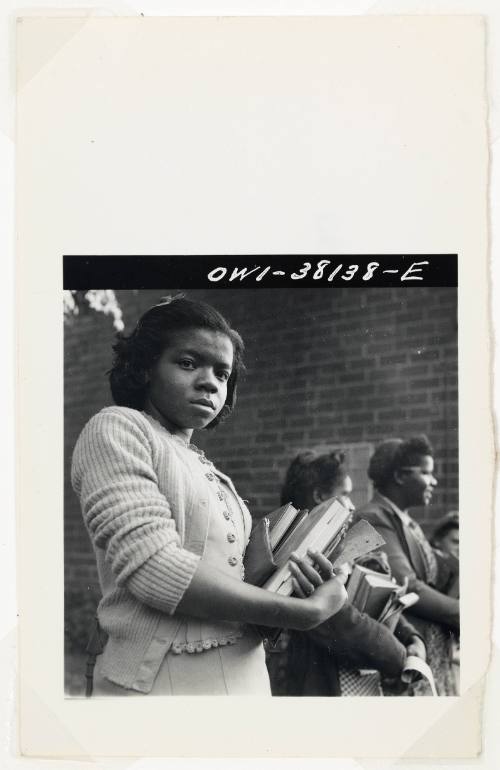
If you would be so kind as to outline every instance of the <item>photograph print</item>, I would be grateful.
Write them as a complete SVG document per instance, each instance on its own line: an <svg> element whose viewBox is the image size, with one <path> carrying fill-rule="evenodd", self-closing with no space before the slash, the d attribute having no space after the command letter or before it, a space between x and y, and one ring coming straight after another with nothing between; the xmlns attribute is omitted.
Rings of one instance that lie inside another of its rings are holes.
<svg viewBox="0 0 500 770"><path fill-rule="evenodd" d="M65 696L71 698L140 695L396 696L407 697L452 696L460 694L457 295L457 255L305 255L138 257L64 257L64 468Z"/></svg>

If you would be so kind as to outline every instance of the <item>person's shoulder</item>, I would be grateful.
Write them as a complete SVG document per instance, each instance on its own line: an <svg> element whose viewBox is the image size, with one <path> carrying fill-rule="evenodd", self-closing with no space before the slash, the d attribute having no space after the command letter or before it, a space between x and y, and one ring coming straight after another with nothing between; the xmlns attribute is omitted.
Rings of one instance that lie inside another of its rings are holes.
<svg viewBox="0 0 500 770"><path fill-rule="evenodd" d="M89 419L84 428L84 430L110 424L122 425L124 426L129 425L146 426L149 424L144 414L138 410L127 407L113 405L102 409Z"/></svg>
<svg viewBox="0 0 500 770"><path fill-rule="evenodd" d="M118 406L110 406L102 409L89 419L81 431L74 447L72 461L74 474L82 463L94 465L104 458L126 451L133 454L142 453L150 454L155 443L154 430L144 414L131 408Z"/></svg>
<svg viewBox="0 0 500 770"><path fill-rule="evenodd" d="M379 497L375 495L373 498L360 508L356 510L356 519L364 519L370 522L379 521L385 521L391 518L391 514L390 510Z"/></svg>
<svg viewBox="0 0 500 770"><path fill-rule="evenodd" d="M150 423L144 414L135 409L119 406L110 406L102 409L89 419L80 434L77 444L87 440L98 441L100 437L106 437L115 436L120 440L126 436L132 434L140 438L143 437L151 438L154 432Z"/></svg>
<svg viewBox="0 0 500 770"><path fill-rule="evenodd" d="M374 497L372 499L356 510L356 514L359 518L360 516L364 517L367 515L375 515L382 511L383 507L378 499Z"/></svg>
<svg viewBox="0 0 500 770"><path fill-rule="evenodd" d="M125 458L137 457L147 462L153 451L152 445L154 441L153 432L147 421L139 411L125 407L111 406L102 409L88 420L77 439L72 455L71 474L73 487L78 491L81 478L89 470L93 472L105 472L115 464L118 457L120 463Z"/></svg>

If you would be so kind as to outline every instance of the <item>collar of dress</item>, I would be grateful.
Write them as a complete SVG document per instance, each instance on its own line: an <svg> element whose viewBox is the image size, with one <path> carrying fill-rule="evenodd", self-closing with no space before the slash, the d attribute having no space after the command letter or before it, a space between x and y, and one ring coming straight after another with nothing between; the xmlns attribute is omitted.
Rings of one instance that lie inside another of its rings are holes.
<svg viewBox="0 0 500 770"><path fill-rule="evenodd" d="M391 500L379 492L376 493L379 497L390 510L398 516L403 523L408 526L412 521L411 516L407 512L402 510Z"/></svg>

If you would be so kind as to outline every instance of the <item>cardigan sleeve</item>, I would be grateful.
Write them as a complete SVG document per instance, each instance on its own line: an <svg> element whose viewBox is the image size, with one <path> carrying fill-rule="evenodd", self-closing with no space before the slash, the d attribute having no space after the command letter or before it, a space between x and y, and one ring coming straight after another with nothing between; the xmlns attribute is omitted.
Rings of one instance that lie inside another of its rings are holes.
<svg viewBox="0 0 500 770"><path fill-rule="evenodd" d="M72 466L72 484L80 499L84 520L90 536L96 547L104 549L107 561L119 586L128 588L140 601L170 614L174 612L198 565L200 557L182 547L168 500L160 490L152 461L152 449L148 438L138 422L133 420L124 412L103 410L86 425L75 447Z"/></svg>

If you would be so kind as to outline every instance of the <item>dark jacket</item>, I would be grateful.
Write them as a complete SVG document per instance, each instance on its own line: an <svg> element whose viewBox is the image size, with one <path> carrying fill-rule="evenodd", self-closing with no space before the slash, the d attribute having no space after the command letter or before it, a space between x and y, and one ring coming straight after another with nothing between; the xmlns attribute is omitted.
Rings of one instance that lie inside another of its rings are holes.
<svg viewBox="0 0 500 770"><path fill-rule="evenodd" d="M419 602L412 607L412 614L407 616L418 629L422 630L421 621L433 621L455 631L459 631L459 599L448 597L445 593L456 578L458 566L457 561L439 552L434 551L438 562L438 576L435 586L429 585L426 580L426 565L422 548L415 536L381 495L376 492L372 500L356 512L356 518L364 519L374 526L386 542L382 548L387 554L393 576L401 583L407 576L409 580L409 590L415 591L419 596Z"/></svg>
<svg viewBox="0 0 500 770"><path fill-rule="evenodd" d="M387 627L347 603L338 613L315 629L307 632L291 631L287 650L285 669L286 694L292 696L341 696L338 671L341 663L350 668L376 668L384 678L400 677L406 658L405 646L409 643L410 637L418 634L414 627L401 617L394 635Z"/></svg>

